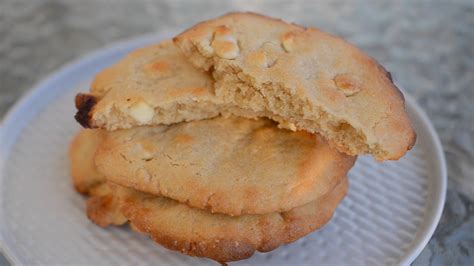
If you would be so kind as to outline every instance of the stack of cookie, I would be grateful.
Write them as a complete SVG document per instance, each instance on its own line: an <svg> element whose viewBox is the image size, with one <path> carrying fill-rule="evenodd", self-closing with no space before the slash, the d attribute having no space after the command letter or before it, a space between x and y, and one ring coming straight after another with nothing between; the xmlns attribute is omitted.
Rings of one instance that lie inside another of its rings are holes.
<svg viewBox="0 0 474 266"><path fill-rule="evenodd" d="M379 160L398 159L414 145L415 135L405 111L403 97L391 80L390 74L374 60L344 41L328 34L252 13L231 13L213 20L200 23L170 40L136 50L114 65L100 72L92 83L90 93L76 95L76 120L86 128L77 135L70 146L71 169L75 187L81 193L88 194L87 216L101 227L129 223L134 230L147 234L162 246L194 256L205 257L224 262L248 258L256 251L266 252L302 237L327 223L348 190L347 173L354 164L357 154L369 153Z"/></svg>

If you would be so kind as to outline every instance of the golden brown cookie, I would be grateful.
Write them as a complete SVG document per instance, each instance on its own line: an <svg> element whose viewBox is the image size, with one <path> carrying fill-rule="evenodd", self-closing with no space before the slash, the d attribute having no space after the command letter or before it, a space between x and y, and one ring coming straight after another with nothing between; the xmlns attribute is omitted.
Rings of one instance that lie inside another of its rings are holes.
<svg viewBox="0 0 474 266"><path fill-rule="evenodd" d="M82 194L88 194L91 188L104 182L105 180L104 176L97 171L94 163L92 159L97 148L100 142L102 142L105 132L101 130L94 130L84 129L75 135L69 147L69 152L68 152L70 164L70 170L75 189Z"/></svg>
<svg viewBox="0 0 474 266"><path fill-rule="evenodd" d="M243 110L247 113L267 116L279 122L281 126L293 129L302 129L320 134L339 150L352 155L370 153L378 160L397 159L404 155L414 144L416 137L404 107L404 96L392 82L390 74L379 64L360 50L343 40L314 28L308 28L253 13L231 13L221 17L200 23L180 34L174 40L189 60L198 68L211 72L216 81L215 88L218 98L240 110L230 111L236 114Z"/></svg>
<svg viewBox="0 0 474 266"><path fill-rule="evenodd" d="M109 130L120 128L127 128L140 125L161 124L168 124L217 116L219 111L213 89L213 82L210 75L188 63L184 57L171 41L164 42L135 50L117 63L98 73L91 85L90 93L76 95L76 106L78 110L75 117L80 124L87 128L105 128Z"/></svg>
<svg viewBox="0 0 474 266"><path fill-rule="evenodd" d="M74 149L70 150L71 165L80 166L84 169L81 178L84 184L96 184L92 186L84 186L85 191L92 196L87 201L87 216L94 222L103 227L113 224L120 225L129 221L132 228L148 235L158 243L170 249L179 251L192 256L206 257L221 262L240 260L252 256L255 251L268 252L285 243L290 243L323 226L330 220L336 207L343 198L347 192L347 178L342 178L335 188L316 200L285 212L256 215L246 215L234 217L222 214L213 214L205 210L197 209L167 198L153 195L110 183L104 183L102 178L93 174L98 174L94 167L91 149L95 147L88 140L94 141L98 138L89 132L101 133L95 130L79 133L80 138L75 138L76 146L85 147L89 151Z"/></svg>
<svg viewBox="0 0 474 266"><path fill-rule="evenodd" d="M221 214L212 214L205 210L197 209L164 197L155 196L120 186L113 186L113 192L118 194L121 199L121 211L134 229L148 235L158 243L169 249L176 250L188 255L208 258L221 262L240 260L251 257L255 251L268 252L283 244L292 242L325 225L331 218L337 206L346 195L348 186L347 179L343 179L335 188L319 199L286 212L257 215L246 215L234 217Z"/></svg>
<svg viewBox="0 0 474 266"><path fill-rule="evenodd" d="M303 131L295 132L283 129L278 129L273 121L263 118L255 120L238 117L225 118L220 116L212 119L162 126L134 128L109 132L97 150L95 160L98 169L109 181L141 191L170 198L193 207L230 215L257 214L286 211L317 199L331 190L347 173L354 163L356 158L339 152L330 147L320 136Z"/></svg>
<svg viewBox="0 0 474 266"><path fill-rule="evenodd" d="M74 186L79 193L92 196L88 199L87 206L87 216L96 223L104 227L110 224L120 225L126 222L125 218L119 211L117 198L112 195L108 185L105 184L105 179L103 175L97 171L93 158L99 144L103 139L105 131L97 130L83 129L75 136L69 147L69 152L70 170Z"/></svg>

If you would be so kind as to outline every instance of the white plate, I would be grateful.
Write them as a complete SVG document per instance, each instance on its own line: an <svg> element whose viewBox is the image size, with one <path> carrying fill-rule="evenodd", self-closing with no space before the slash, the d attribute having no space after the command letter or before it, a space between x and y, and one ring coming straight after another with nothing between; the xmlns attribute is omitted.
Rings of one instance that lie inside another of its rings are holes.
<svg viewBox="0 0 474 266"><path fill-rule="evenodd" d="M126 227L102 229L89 222L84 213L85 199L73 190L68 170L67 149L71 136L80 129L73 118L75 110L73 100L75 93L87 90L89 82L95 73L114 62L133 49L169 36L149 36L120 43L92 54L63 68L39 84L14 107L5 118L1 132L0 161L0 246L9 260L16 264L115 264L148 263L167 265L199 263L208 264L209 260L188 257L160 247L145 237L132 232ZM290 264L355 265L408 264L414 260L429 240L439 220L444 202L446 186L446 173L445 160L439 140L427 117L414 100L407 96L407 108L418 135L416 147L400 160L395 162L378 163L369 157L361 156L350 173L350 187L349 194L338 208L332 221L322 229L304 238L269 253L259 253L242 263L259 264Z"/></svg>

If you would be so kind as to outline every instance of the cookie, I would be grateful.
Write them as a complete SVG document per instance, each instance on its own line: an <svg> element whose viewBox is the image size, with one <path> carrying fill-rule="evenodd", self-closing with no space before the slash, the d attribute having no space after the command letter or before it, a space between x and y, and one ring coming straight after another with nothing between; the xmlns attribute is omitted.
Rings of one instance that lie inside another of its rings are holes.
<svg viewBox="0 0 474 266"><path fill-rule="evenodd" d="M348 180L344 178L335 188L319 199L286 212L257 215L246 215L233 217L222 214L212 214L205 210L196 209L173 200L140 192L135 190L115 185L114 195L118 195L121 199L121 211L134 229L150 236L153 240L169 249L178 251L191 256L206 257L221 262L240 260L251 257L255 251L266 252L273 250L283 244L293 242L328 223L332 216L337 206L347 193Z"/></svg>
<svg viewBox="0 0 474 266"><path fill-rule="evenodd" d="M96 223L102 226L106 226L110 224L120 225L127 221L118 208L118 199L112 195L108 185L105 184L105 179L103 175L97 171L93 158L99 144L103 139L105 132L101 130L96 130L82 129L73 139L69 148L69 154L70 170L74 186L79 193L91 196L88 200L87 207L87 216Z"/></svg>
<svg viewBox="0 0 474 266"><path fill-rule="evenodd" d="M105 69L97 74L91 86L90 93L77 94L75 101L77 109L75 118L83 126L87 128L104 128L110 130L150 124L170 124L184 121L195 120L217 116L220 108L213 91L213 82L210 75L188 63L180 51L175 47L171 41L164 42L135 50L117 63Z"/></svg>
<svg viewBox="0 0 474 266"><path fill-rule="evenodd" d="M82 194L89 194L91 188L104 182L105 180L104 176L98 172L93 161L89 158L93 158L95 152L98 146L102 141L105 133L101 130L93 130L83 129L73 139L69 147L69 152L68 152L70 164L70 171L75 189Z"/></svg>
<svg viewBox="0 0 474 266"><path fill-rule="evenodd" d="M80 178L84 184L84 191L91 195L87 202L87 216L95 223L103 227L111 225L119 225L129 222L133 229L148 235L158 243L170 249L179 251L187 255L205 257L221 262L240 260L252 256L255 251L268 252L285 243L289 243L325 225L331 218L335 209L347 192L347 178L342 178L333 190L314 201L285 212L256 215L246 215L235 217L222 214L213 214L207 211L194 208L170 199L145 193L118 185L106 182L94 168L93 157L93 148L98 136L101 132L97 130L84 130L74 139L75 144L70 147L87 147L82 150L74 148L70 150L71 165L83 167Z"/></svg>
<svg viewBox="0 0 474 266"><path fill-rule="evenodd" d="M319 133L328 140L330 144L339 150L351 155L370 153L378 160L397 159L404 155L414 144L416 136L405 110L403 95L393 83L390 73L373 59L354 46L339 38L314 28L308 28L253 13L231 13L215 19L199 23L174 38L174 42L194 65L203 70L210 71L216 81L215 88L217 97L226 103L244 110L248 113L264 114L277 121L283 126L292 129L300 129Z"/></svg>
<svg viewBox="0 0 474 266"><path fill-rule="evenodd" d="M99 145L95 158L97 169L111 182L151 194L164 196L196 208L209 210L214 213L222 213L230 215L258 214L287 211L317 199L331 190L347 173L354 163L356 158L339 152L328 145L320 136L303 131L294 132L283 129L278 129L273 121L266 119L255 120L238 117L224 117L220 116L212 119L188 122L165 126L144 127L108 132L103 142Z"/></svg>

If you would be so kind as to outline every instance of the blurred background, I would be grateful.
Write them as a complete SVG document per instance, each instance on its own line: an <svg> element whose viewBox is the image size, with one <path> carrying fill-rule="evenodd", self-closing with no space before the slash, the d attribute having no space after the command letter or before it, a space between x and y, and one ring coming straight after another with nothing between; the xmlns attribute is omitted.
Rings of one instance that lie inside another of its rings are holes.
<svg viewBox="0 0 474 266"><path fill-rule="evenodd" d="M92 51L119 40L131 38L152 32L172 31L177 32L199 21L217 16L229 11L255 11L307 26L317 27L346 39L374 57L392 73L395 83L416 98L427 113L441 138L448 163L449 185L444 213L435 234L413 265L474 265L474 0L442 1L338 1L212 1L92 0L76 1L72 0L0 0L0 120L9 108L34 84L63 65ZM0 265L7 264L6 260L0 255Z"/></svg>

